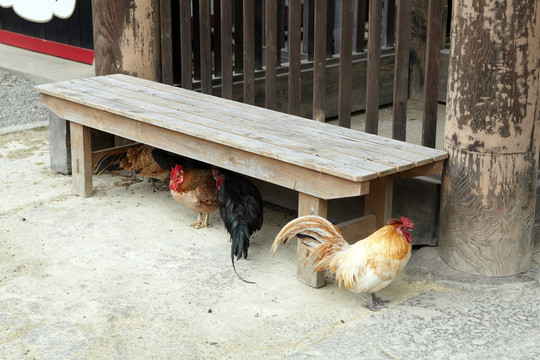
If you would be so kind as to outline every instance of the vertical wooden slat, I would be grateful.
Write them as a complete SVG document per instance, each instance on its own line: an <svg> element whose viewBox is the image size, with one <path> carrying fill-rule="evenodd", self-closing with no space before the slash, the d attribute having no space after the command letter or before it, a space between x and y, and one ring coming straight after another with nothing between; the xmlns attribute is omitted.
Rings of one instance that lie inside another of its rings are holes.
<svg viewBox="0 0 540 360"><path fill-rule="evenodd" d="M406 119L408 91L408 79L410 38L411 18L411 0L401 0L398 6L397 21L396 44L396 55L394 75L393 112L393 119L392 136L394 139L406 141Z"/></svg>
<svg viewBox="0 0 540 360"><path fill-rule="evenodd" d="M201 77L201 92L208 94L211 94L212 90L212 65L211 32L211 17L210 0L199 0L199 5L200 37L200 55Z"/></svg>
<svg viewBox="0 0 540 360"><path fill-rule="evenodd" d="M180 26L181 48L181 87L188 89L192 89L192 56L191 33L191 0L180 0Z"/></svg>
<svg viewBox="0 0 540 360"><path fill-rule="evenodd" d="M358 3L357 24L356 51L359 53L364 51L365 47L365 30L366 12L367 0L359 0Z"/></svg>
<svg viewBox="0 0 540 360"><path fill-rule="evenodd" d="M221 48L222 52L221 56L222 82L222 97L228 99L233 99L233 66L232 31L232 0L221 0Z"/></svg>
<svg viewBox="0 0 540 360"><path fill-rule="evenodd" d="M428 12L428 27L426 61L426 68L424 88L424 100L422 138L422 145L434 148L436 145L437 105L438 107L438 88L440 61L440 47L442 31L443 2L439 0L438 1L430 0Z"/></svg>
<svg viewBox="0 0 540 360"><path fill-rule="evenodd" d="M263 14L262 1L254 1L254 16L253 14L254 22L254 63L255 69L262 70L263 58L263 44L262 40L263 32L262 30L263 26Z"/></svg>
<svg viewBox="0 0 540 360"><path fill-rule="evenodd" d="M193 0L192 3L192 28L193 36L192 40L193 56L193 80L201 80L201 68L200 45L200 16L199 1Z"/></svg>
<svg viewBox="0 0 540 360"><path fill-rule="evenodd" d="M378 133L378 116L379 100L380 72L381 35L382 17L382 9L381 0L374 0L369 3L369 7L368 51L367 64L366 106L366 132L376 134Z"/></svg>
<svg viewBox="0 0 540 360"><path fill-rule="evenodd" d="M313 62L314 58L314 16L315 0L309 0L304 3L304 7L308 6L307 7L307 21L304 22L304 41L308 40L306 45L307 49L308 60ZM325 38L326 34L322 37ZM307 30L306 27L306 22L307 24ZM326 30L326 23L325 28Z"/></svg>
<svg viewBox="0 0 540 360"><path fill-rule="evenodd" d="M334 53L334 26L335 0L328 0L327 5L327 31L326 42L327 40L326 49L326 53L327 57L331 57Z"/></svg>
<svg viewBox="0 0 540 360"><path fill-rule="evenodd" d="M301 0L289 0L289 20L288 24L289 50L289 102L288 113L295 115L300 115L300 85L301 63Z"/></svg>
<svg viewBox="0 0 540 360"><path fill-rule="evenodd" d="M314 68L313 95L313 116L314 120L325 122L325 116L326 70L326 47L327 25L327 0L315 0L314 8L314 31L313 35L314 39L314 60L313 64Z"/></svg>
<svg viewBox="0 0 540 360"><path fill-rule="evenodd" d="M216 77L221 77L221 0L213 0L213 11L214 9L213 17L214 21L213 26L213 37L214 53L213 51L214 57L214 73Z"/></svg>
<svg viewBox="0 0 540 360"><path fill-rule="evenodd" d="M244 102L248 104L254 104L255 94L255 61L254 57L255 53L254 48L254 4L252 0L244 0L243 5L243 42L244 80Z"/></svg>
<svg viewBox="0 0 540 360"><path fill-rule="evenodd" d="M351 126L351 102L352 80L352 39L353 17L353 6L352 1L341 1L341 11L340 42L340 54L339 77L338 113L338 119L339 126L350 128Z"/></svg>
<svg viewBox="0 0 540 360"><path fill-rule="evenodd" d="M238 73L242 73L244 65L243 64L243 0L234 0L233 17L234 21L234 71Z"/></svg>
<svg viewBox="0 0 540 360"><path fill-rule="evenodd" d="M171 0L161 0L160 3L161 39L161 76L162 74L161 82L169 85L173 85L173 53L172 34L171 11Z"/></svg>
<svg viewBox="0 0 540 360"><path fill-rule="evenodd" d="M265 3L265 24L266 22L265 31L265 41L266 45L265 56L265 107L273 110L277 109L277 74L276 70L277 66L277 46L278 42L277 35L277 23L278 9L277 2L268 0Z"/></svg>

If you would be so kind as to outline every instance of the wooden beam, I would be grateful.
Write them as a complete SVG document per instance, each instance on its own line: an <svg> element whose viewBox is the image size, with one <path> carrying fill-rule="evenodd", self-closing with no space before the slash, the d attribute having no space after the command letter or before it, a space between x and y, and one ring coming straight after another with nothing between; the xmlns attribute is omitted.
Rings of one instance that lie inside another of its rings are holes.
<svg viewBox="0 0 540 360"><path fill-rule="evenodd" d="M382 12L382 7L381 0L375 0L369 2L369 20L368 43L367 77L366 92L366 132L374 134L378 133L379 96L380 79L381 47Z"/></svg>
<svg viewBox="0 0 540 360"><path fill-rule="evenodd" d="M306 246L298 242L297 249L297 280L312 287L319 288L325 285L325 272L323 271L314 272L313 269L312 262L306 263L306 260L309 255L309 252ZM325 218L327 217L327 201L303 193L299 193L299 205L298 214L299 216L310 215L318 215Z"/></svg>
<svg viewBox="0 0 540 360"><path fill-rule="evenodd" d="M392 210L392 203L393 181L390 175L382 178L378 178L370 181L370 192L365 197L365 205L364 207L366 215L372 214L376 215L376 228L379 228L385 225L387 221L391 216Z"/></svg>
<svg viewBox="0 0 540 360"><path fill-rule="evenodd" d="M221 52L222 50L221 59L221 65L222 97L226 99L233 99L233 43L232 32L232 0L221 0Z"/></svg>
<svg viewBox="0 0 540 360"><path fill-rule="evenodd" d="M180 52L181 64L181 84L183 88L192 90L192 45L191 40L192 36L191 29L191 0L180 0L180 44L181 48Z"/></svg>
<svg viewBox="0 0 540 360"><path fill-rule="evenodd" d="M244 69L243 68L244 75L244 103L250 104L254 104L255 100L255 64L254 19L254 2L251 0L243 0L243 55Z"/></svg>
<svg viewBox="0 0 540 360"><path fill-rule="evenodd" d="M278 37L277 19L278 15L278 7L276 1L265 1L265 21L266 25L265 42L266 46L265 53L265 107L273 110L277 110L277 59Z"/></svg>
<svg viewBox="0 0 540 360"><path fill-rule="evenodd" d="M373 213L368 215L364 216L341 223L337 225L341 232L345 240L350 244L352 244L367 237L377 229L376 222L377 217Z"/></svg>
<svg viewBox="0 0 540 360"><path fill-rule="evenodd" d="M315 0L314 19L314 30L313 39L314 43L313 82L313 119L318 121L325 122L325 108L326 86L326 56L327 16L327 0Z"/></svg>
<svg viewBox="0 0 540 360"><path fill-rule="evenodd" d="M301 0L289 0L289 20L288 24L289 58L289 103L288 110L289 114L300 115L301 91L300 83L301 75L301 14Z"/></svg>
<svg viewBox="0 0 540 360"><path fill-rule="evenodd" d="M70 121L71 152L72 168L72 176L73 190L75 194L85 197L91 196L93 192L92 181L92 163L91 140L91 128Z"/></svg>
<svg viewBox="0 0 540 360"><path fill-rule="evenodd" d="M201 90L203 93L210 94L212 93L212 58L211 29L210 16L211 12L210 5L210 0L199 0L199 19L200 39L199 43L200 47L200 58L201 80Z"/></svg>
<svg viewBox="0 0 540 360"><path fill-rule="evenodd" d="M341 6L340 46L339 84L338 112L338 118L339 126L350 128L351 126L351 105L352 71L352 36L353 14L353 8L352 1L342 1Z"/></svg>
<svg viewBox="0 0 540 360"><path fill-rule="evenodd" d="M428 18L429 20L428 26L427 39L426 66L424 88L424 104L423 115L422 138L422 145L429 147L435 148L436 144L437 111L438 105L438 88L440 64L440 54L444 5L442 0L429 0Z"/></svg>
<svg viewBox="0 0 540 360"><path fill-rule="evenodd" d="M394 100L393 107L393 116L392 137L395 139L405 141L406 137L407 104L408 96L409 63L410 41L411 11L411 0L401 0L398 5L396 44L396 55L394 73L394 87L393 96Z"/></svg>

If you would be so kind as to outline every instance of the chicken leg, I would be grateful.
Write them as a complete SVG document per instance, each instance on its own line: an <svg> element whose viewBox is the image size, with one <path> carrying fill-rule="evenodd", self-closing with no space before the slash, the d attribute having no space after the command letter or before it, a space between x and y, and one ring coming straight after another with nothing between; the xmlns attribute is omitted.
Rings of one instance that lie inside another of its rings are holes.
<svg viewBox="0 0 540 360"><path fill-rule="evenodd" d="M378 297L373 293L368 293L367 300L367 306L370 310L374 311L378 311L382 309L382 308L386 308L388 306L386 304L390 302L390 300L385 300Z"/></svg>

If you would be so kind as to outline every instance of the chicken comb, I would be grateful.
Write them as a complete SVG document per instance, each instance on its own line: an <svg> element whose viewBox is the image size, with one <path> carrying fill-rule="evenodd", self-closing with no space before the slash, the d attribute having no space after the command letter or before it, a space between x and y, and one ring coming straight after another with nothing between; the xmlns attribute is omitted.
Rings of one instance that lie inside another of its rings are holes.
<svg viewBox="0 0 540 360"><path fill-rule="evenodd" d="M413 224L411 220L406 217L401 216L403 217L401 217L401 221L405 226L406 228L411 229L413 228Z"/></svg>
<svg viewBox="0 0 540 360"><path fill-rule="evenodd" d="M172 168L171 173L172 173L171 175L175 174L182 170L183 170L183 165L178 164L177 166L176 164L176 166Z"/></svg>

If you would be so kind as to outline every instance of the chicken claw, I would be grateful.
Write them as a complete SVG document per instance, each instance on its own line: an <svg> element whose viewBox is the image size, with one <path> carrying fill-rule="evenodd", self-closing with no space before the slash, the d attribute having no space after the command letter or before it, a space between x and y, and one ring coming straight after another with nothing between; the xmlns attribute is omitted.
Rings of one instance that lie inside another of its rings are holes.
<svg viewBox="0 0 540 360"><path fill-rule="evenodd" d="M382 309L387 307L387 305L386 304L390 302L390 300L386 300L379 298L373 293L368 293L367 300L367 306L370 310L375 311L379 311Z"/></svg>

